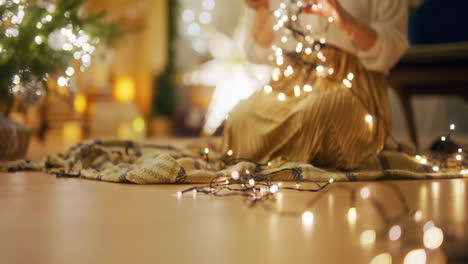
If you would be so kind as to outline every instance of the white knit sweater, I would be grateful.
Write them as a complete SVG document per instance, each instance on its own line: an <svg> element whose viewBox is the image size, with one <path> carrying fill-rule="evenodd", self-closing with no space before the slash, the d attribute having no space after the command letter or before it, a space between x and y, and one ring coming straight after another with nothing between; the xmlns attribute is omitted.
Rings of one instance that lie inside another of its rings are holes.
<svg viewBox="0 0 468 264"><path fill-rule="evenodd" d="M358 50L343 31L334 24L330 25L325 37L327 42L357 56L365 67L369 70L387 73L391 67L395 65L408 47L407 30L408 4L406 0L339 0L344 9L360 21L372 27L378 33L378 39L372 48L366 51ZM246 50L250 59L255 62L260 63L267 63L267 56L272 53L270 49L258 46L251 35L247 37L246 43ZM310 24L314 30L320 31L326 24L325 20L316 15L302 14L298 17L305 32L306 25ZM282 1L280 0L270 0L270 6L272 11L276 10ZM296 42L291 37L286 44L291 50L296 46ZM253 21L254 11L249 9L249 28ZM280 43L281 34L276 34L274 43ZM272 22L276 22L272 14Z"/></svg>

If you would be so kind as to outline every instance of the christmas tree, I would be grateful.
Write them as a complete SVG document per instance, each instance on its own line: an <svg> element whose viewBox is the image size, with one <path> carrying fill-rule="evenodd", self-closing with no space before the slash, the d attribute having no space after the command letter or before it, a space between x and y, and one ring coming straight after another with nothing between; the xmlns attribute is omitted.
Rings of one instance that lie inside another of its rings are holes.
<svg viewBox="0 0 468 264"><path fill-rule="evenodd" d="M0 0L0 113L9 111L13 105L14 100L18 100L25 104L33 103L39 100L45 93L47 89L47 80L53 76L57 76L57 85L62 86L69 86L75 73L74 65L79 65L79 69L83 71L90 65L91 57L96 50L97 45L103 42L110 42L118 33L116 24L104 22L105 12L96 13L90 12L84 8L84 0Z"/></svg>

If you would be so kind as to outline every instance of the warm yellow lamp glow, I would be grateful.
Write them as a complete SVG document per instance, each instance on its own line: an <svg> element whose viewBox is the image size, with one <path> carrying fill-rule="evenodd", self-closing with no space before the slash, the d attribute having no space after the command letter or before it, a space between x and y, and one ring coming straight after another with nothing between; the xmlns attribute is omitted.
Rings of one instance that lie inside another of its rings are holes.
<svg viewBox="0 0 468 264"><path fill-rule="evenodd" d="M133 80L129 77L122 77L118 78L115 84L114 90L115 100L118 102L130 102L134 100L135 94L135 84Z"/></svg>
<svg viewBox="0 0 468 264"><path fill-rule="evenodd" d="M82 127L80 122L78 121L65 121L63 125L63 129L62 134L63 132L63 141L64 145L69 146L75 144L80 141L82 140Z"/></svg>
<svg viewBox="0 0 468 264"><path fill-rule="evenodd" d="M134 119L133 122L132 127L133 125L133 130L138 133L140 133L144 132L145 128L145 122L143 118L142 117L138 117Z"/></svg>
<svg viewBox="0 0 468 264"><path fill-rule="evenodd" d="M84 95L80 94L79 94L75 97L74 102L74 110L78 113L84 113L86 109L87 105L86 97Z"/></svg>

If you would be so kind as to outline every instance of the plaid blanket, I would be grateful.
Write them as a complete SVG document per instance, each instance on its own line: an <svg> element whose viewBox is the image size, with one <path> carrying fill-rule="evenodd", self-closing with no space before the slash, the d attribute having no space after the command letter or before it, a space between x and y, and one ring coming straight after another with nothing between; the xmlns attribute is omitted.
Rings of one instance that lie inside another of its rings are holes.
<svg viewBox="0 0 468 264"><path fill-rule="evenodd" d="M309 180L326 182L331 179L335 181L361 181L403 179L419 179L462 178L468 176L463 174L457 169L449 169L434 173L430 164L422 164L413 157L400 152L386 151L371 157L358 169L353 171L343 171L320 168L304 163L299 163L278 158L266 164L259 164L253 161L242 159L233 159L227 154L217 152L217 141L204 139L180 148L169 145L159 145L151 143L116 140L95 140L83 142L75 145L63 153L51 155L41 162L22 160L0 163L0 171L8 172L25 171L41 171L61 177L72 177L111 182L143 184L180 183L207 183L214 179L221 181L229 179L234 170L242 175L246 173L257 174L268 174L276 172L270 179L274 181L294 181Z"/></svg>

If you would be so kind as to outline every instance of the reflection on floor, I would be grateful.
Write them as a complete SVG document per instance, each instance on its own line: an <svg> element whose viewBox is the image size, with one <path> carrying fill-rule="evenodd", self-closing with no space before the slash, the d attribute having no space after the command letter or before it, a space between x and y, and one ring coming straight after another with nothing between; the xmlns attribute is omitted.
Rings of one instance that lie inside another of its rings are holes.
<svg viewBox="0 0 468 264"><path fill-rule="evenodd" d="M266 209L261 206L250 207L239 197L218 198L198 193L190 193L178 196L178 192L189 187L185 185L152 185L116 184L78 179L61 179L42 173L14 173L0 175L0 263L201 263L457 263L468 263L467 179L439 180L334 183L319 193L305 193L292 190L279 189L275 200L268 202L272 209ZM34 141L28 157L37 159L66 148L60 138L51 138L44 146ZM283 183L283 187L294 187L295 183Z"/></svg>
<svg viewBox="0 0 468 264"><path fill-rule="evenodd" d="M239 197L216 198L198 193L177 196L177 192L187 187L179 185L145 185L115 184L79 179L60 179L41 173L0 174L0 240L0 259L2 263L69 263L70 259L82 263L189 263L201 261L209 263L447 263L464 263L468 260L467 211L467 180L458 179L450 180L335 183L323 192L306 194L288 190L279 189L276 201L272 201L273 210L266 210L260 207L249 208ZM298 217L278 215L276 211L289 212L300 212ZM295 186L285 182L283 186Z"/></svg>

